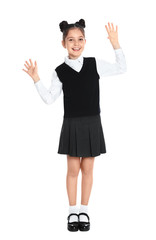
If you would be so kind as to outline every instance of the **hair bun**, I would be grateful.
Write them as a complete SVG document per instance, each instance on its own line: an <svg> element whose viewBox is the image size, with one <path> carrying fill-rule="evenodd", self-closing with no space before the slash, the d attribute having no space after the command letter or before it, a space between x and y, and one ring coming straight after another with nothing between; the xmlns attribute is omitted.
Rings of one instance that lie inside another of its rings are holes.
<svg viewBox="0 0 156 240"><path fill-rule="evenodd" d="M85 24L85 20L83 19L81 19L77 22L75 23L78 24L82 27L85 28L86 27Z"/></svg>
<svg viewBox="0 0 156 240"><path fill-rule="evenodd" d="M62 21L59 25L61 32L63 32L68 26L68 22L66 21Z"/></svg>

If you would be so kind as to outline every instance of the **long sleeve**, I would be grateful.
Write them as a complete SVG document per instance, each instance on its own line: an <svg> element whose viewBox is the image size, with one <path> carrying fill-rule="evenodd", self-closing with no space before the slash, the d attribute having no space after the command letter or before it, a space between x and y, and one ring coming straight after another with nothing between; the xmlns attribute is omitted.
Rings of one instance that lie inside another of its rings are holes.
<svg viewBox="0 0 156 240"><path fill-rule="evenodd" d="M55 70L52 75L51 81L51 85L49 89L46 88L43 84L41 78L38 82L34 83L35 86L39 94L43 101L47 104L52 104L60 95L62 91L62 83L59 79Z"/></svg>
<svg viewBox="0 0 156 240"><path fill-rule="evenodd" d="M99 72L100 77L109 76L119 74L125 73L127 71L127 67L125 57L122 49L120 48L114 50L116 59L115 63L111 63L104 61L106 60L96 59L97 68L98 74Z"/></svg>

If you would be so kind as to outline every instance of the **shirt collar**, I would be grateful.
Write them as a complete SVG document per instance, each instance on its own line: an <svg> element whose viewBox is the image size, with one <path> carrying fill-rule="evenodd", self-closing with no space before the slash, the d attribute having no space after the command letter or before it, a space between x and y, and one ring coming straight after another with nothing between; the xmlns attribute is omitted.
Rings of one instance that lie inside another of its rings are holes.
<svg viewBox="0 0 156 240"><path fill-rule="evenodd" d="M71 66L72 65L76 63L81 63L79 64L83 65L83 56L82 55L76 59L69 59L69 58L67 55L65 58L65 63Z"/></svg>

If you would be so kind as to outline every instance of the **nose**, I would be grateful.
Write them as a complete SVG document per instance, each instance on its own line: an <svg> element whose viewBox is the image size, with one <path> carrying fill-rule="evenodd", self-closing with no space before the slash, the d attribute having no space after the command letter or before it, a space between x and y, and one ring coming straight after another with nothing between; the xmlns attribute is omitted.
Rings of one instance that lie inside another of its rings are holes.
<svg viewBox="0 0 156 240"><path fill-rule="evenodd" d="M75 40L74 43L75 46L79 45L78 44L78 40Z"/></svg>

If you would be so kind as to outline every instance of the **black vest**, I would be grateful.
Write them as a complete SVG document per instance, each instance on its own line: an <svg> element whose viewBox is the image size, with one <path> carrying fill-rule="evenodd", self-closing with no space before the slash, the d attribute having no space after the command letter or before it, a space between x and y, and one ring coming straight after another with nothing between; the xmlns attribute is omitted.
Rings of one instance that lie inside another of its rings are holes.
<svg viewBox="0 0 156 240"><path fill-rule="evenodd" d="M97 71L95 58L91 57L89 58L84 58L83 66L82 67L80 71L81 72L78 72L73 69L64 62L55 69L59 78L62 83L62 85L64 96L64 118L71 117L76 117L87 116L96 115L100 113L100 109L99 84L99 75Z"/></svg>

